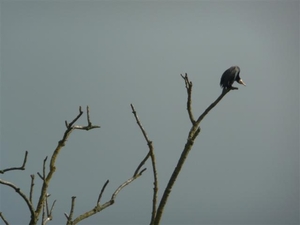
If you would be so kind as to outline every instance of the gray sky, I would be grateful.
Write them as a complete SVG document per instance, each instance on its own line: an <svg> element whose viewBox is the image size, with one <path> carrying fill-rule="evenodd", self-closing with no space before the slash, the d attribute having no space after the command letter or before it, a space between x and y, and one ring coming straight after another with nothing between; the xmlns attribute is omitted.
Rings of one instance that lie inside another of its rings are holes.
<svg viewBox="0 0 300 225"><path fill-rule="evenodd" d="M65 129L64 120L71 120L78 114L78 106L90 106L92 123L101 125L101 129L86 132L76 131L72 134L57 160L57 169L49 189L51 200L57 199L52 224L65 224L64 212L69 212L71 196L76 195L75 216L93 208L105 179L111 179L102 200L107 201L118 186L132 175L136 167L148 150L147 146L131 112L130 103L134 104L141 120L154 145L157 161L159 184L160 197L182 151L191 125L186 110L186 90L180 74L187 72L193 83L193 113L198 116L221 92L219 85L220 76L229 66L238 65L241 69L241 77L248 87L237 85L240 90L230 92L205 119L201 126L201 131L172 192L161 224L299 224L299 1L278 1L77 1L1 1L1 169L22 163L25 150L30 151L26 171L9 172L0 177L20 186L25 193L29 191L30 175L42 170L42 161L46 156L50 156ZM113 206L86 220L81 224L149 224L153 183L150 162L144 175L122 191ZM16 193L7 187L1 186L1 210L11 224L28 224L29 212L25 204ZM41 181L36 176L35 197L36 202ZM85 116L77 124L86 125Z"/></svg>

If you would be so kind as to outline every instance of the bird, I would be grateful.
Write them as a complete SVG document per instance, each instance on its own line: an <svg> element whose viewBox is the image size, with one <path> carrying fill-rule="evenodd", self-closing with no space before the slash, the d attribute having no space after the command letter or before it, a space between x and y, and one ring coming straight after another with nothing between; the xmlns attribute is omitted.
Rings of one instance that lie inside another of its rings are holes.
<svg viewBox="0 0 300 225"><path fill-rule="evenodd" d="M240 68L237 66L233 66L229 68L222 74L222 76L220 80L220 85L223 89L223 92L226 89L237 89L236 87L232 87L232 85L234 82L235 81L245 86L247 86L246 85L240 77L239 75L240 73Z"/></svg>

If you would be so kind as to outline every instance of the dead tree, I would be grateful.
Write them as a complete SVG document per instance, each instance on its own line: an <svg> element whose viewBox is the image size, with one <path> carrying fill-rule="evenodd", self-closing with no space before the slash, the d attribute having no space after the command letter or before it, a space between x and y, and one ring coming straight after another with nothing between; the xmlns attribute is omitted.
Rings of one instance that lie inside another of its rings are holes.
<svg viewBox="0 0 300 225"><path fill-rule="evenodd" d="M29 196L24 193L21 188L11 182L0 179L0 184L7 186L15 190L25 202L30 212L30 225L35 225L41 217L41 224L44 225L53 219L53 211L56 201L54 200L49 208L48 199L50 196L47 191L52 178L56 170L56 160L61 150L65 145L68 138L73 130L84 130L88 131L96 128L100 128L100 126L92 124L90 120L89 107L87 107L87 125L85 126L74 125L83 113L81 107L79 107L79 113L71 123L65 121L66 129L62 138L53 152L49 164L49 171L46 173L46 166L48 157L45 158L43 162L43 168L42 173L37 173L39 177L43 182L38 201L36 207L32 201L34 190L35 175L31 174L31 182ZM146 168L141 169L148 158L148 153L144 160L139 164L132 177L123 182L113 193L111 197L107 202L100 204L100 201L103 193L109 182L109 179L105 182L98 196L95 206L90 210L74 218L73 217L76 196L72 196L71 201L70 214L64 213L67 220L66 225L74 225L87 218L97 213L114 204L116 198L120 191L126 186L142 175ZM28 151L26 151L22 165L19 167L12 167L0 170L0 174L15 170L25 170L28 155ZM9 223L1 211L0 213L0 217L5 224L9 224Z"/></svg>
<svg viewBox="0 0 300 225"><path fill-rule="evenodd" d="M157 208L157 196L158 188L157 175L155 163L155 156L152 143L148 138L144 129L141 125L133 105L131 105L134 114L138 124L145 138L149 148L149 156L151 156L153 171L154 181L152 211L150 225L159 225L164 209L176 180L180 172L182 167L186 160L190 151L192 148L195 141L201 130L200 125L201 122L205 117L222 99L229 91L234 90L238 90L237 86L229 89L224 89L220 96L199 116L196 120L193 114L192 109L192 90L193 84L189 79L187 74L183 75L181 73L181 77L183 78L187 92L187 110L190 121L192 125L188 134L187 140L183 150L176 166L172 174L161 198Z"/></svg>
<svg viewBox="0 0 300 225"><path fill-rule="evenodd" d="M134 107L131 103L132 112L148 146L148 152L144 158L139 164L131 177L121 184L114 192L109 200L101 205L100 200L109 182L109 179L105 182L99 194L95 205L88 211L74 218L73 217L76 196L71 196L71 205L69 213L64 213L67 220L66 225L74 225L114 204L116 198L120 191L126 186L142 175L146 168L142 168L146 161L150 159L151 161L153 177L153 185L152 210L150 222L150 225L159 225L166 203L181 169L187 158L189 153L192 148L195 141L201 130L200 125L201 122L205 117L222 99L226 94L232 90L239 90L235 86L230 89L224 89L220 96L196 119L195 118L192 111L192 83L189 79L187 74L184 75L180 74L184 81L187 92L187 110L190 121L192 125L189 132L185 145L177 164L172 174L157 207L158 182L156 164L153 143L149 139L146 132L141 123ZM31 174L31 183L29 197L21 191L19 187L14 184L4 180L0 179L0 184L5 185L15 190L23 199L27 205L31 214L30 225L36 225L41 216L43 225L52 220L53 214L52 214L56 201L54 200L49 208L48 199L51 196L47 192L50 181L56 170L56 160L62 148L64 147L69 136L73 130L86 130L86 131L101 127L90 123L89 107L87 107L87 119L88 125L82 126L74 125L77 120L82 116L83 112L79 106L79 113L75 119L70 124L65 120L66 130L62 138L59 142L52 154L49 165L49 170L47 173L46 170L47 156L43 162L43 169L42 173L37 173L43 183L38 201L35 207L32 200L35 176ZM16 170L25 170L28 154L26 150L22 165L19 167L13 167L1 170L0 173ZM2 213L0 211L0 217L5 224L9 224Z"/></svg>

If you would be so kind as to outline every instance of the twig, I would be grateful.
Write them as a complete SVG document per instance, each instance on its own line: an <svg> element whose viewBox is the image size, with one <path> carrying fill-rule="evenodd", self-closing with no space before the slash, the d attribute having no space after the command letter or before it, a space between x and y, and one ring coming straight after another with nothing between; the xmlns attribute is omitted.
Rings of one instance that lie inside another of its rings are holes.
<svg viewBox="0 0 300 225"><path fill-rule="evenodd" d="M165 189L159 205L158 207L156 216L153 224L158 225L160 222L163 211L174 184L188 155L193 145L196 138L200 132L200 126L199 128L200 123L204 118L218 103L231 89L227 89L222 92L222 93L204 112L200 115L196 122L194 122L189 132L187 141L184 148L182 153L176 166ZM187 80L184 78L186 86L187 86ZM188 91L188 95L190 95L189 93ZM184 77L187 77L187 73L186 76Z"/></svg>
<svg viewBox="0 0 300 225"><path fill-rule="evenodd" d="M100 128L100 126L96 125L92 125L91 121L90 120L89 110L89 106L87 106L87 119L88 125L86 126L74 126L74 129L85 130L87 131L95 128Z"/></svg>
<svg viewBox="0 0 300 225"><path fill-rule="evenodd" d="M97 200L97 202L96 206L92 209L80 215L72 221L71 214L70 212L70 215L65 214L68 220L67 223L69 225L74 225L87 218L97 213L114 204L115 200L115 199L121 190L126 186L142 175L142 174L146 169L141 170L137 175L130 178L118 187L114 193L113 194L110 200L102 205L99 204ZM72 210L73 204L72 202L71 210ZM99 195L98 200L101 198ZM101 196L101 192L102 192L101 190L100 194ZM101 188L104 189L105 187ZM108 183L108 181L105 182Z"/></svg>
<svg viewBox="0 0 300 225"><path fill-rule="evenodd" d="M54 202L52 204L50 211L50 215L52 215L52 213L54 206L56 202L56 200L54 200Z"/></svg>
<svg viewBox="0 0 300 225"><path fill-rule="evenodd" d="M5 225L9 225L8 221L5 219L1 211L0 213L0 217L3 221L5 224Z"/></svg>
<svg viewBox="0 0 300 225"><path fill-rule="evenodd" d="M48 156L46 156L43 162L43 180L45 180L46 174L46 163Z"/></svg>
<svg viewBox="0 0 300 225"><path fill-rule="evenodd" d="M225 89L217 99L202 113L199 117L196 122L196 125L199 125L200 123L204 118L210 111L211 110L216 106L227 93L231 90L238 90L238 88L234 87L230 88L232 89Z"/></svg>
<svg viewBox="0 0 300 225"><path fill-rule="evenodd" d="M191 81L190 82L187 74L186 72L184 77L181 73L181 76L184 80L185 81L185 85L187 92L187 109L190 120L193 125L195 122L195 121L192 111L192 99L191 101L192 95L192 87L193 85Z"/></svg>
<svg viewBox="0 0 300 225"><path fill-rule="evenodd" d="M20 189L21 188L19 188L12 183L7 181L5 181L1 179L0 178L0 183L4 185L8 186L14 189L23 199L27 205L29 209L31 214L31 218L34 218L34 208L30 201L27 197Z"/></svg>
<svg viewBox="0 0 300 225"><path fill-rule="evenodd" d="M97 205L100 204L100 201L103 193L106 187L109 182L109 180L107 180L103 186L100 193L97 201Z"/></svg>
<svg viewBox="0 0 300 225"><path fill-rule="evenodd" d="M140 170L142 166L143 166L150 156L150 152L148 152L148 153L140 163L136 169L133 176L134 176L139 173Z"/></svg>
<svg viewBox="0 0 300 225"><path fill-rule="evenodd" d="M69 212L68 218L68 222L72 220L73 215L74 211L75 203L76 196L72 196L71 205L70 214Z"/></svg>
<svg viewBox="0 0 300 225"><path fill-rule="evenodd" d="M73 129L84 130L88 131L89 130L97 128L100 128L100 126L94 125L90 126L74 126Z"/></svg>
<svg viewBox="0 0 300 225"><path fill-rule="evenodd" d="M46 204L47 218L44 220L43 218L43 225L46 225L48 221L51 221L53 219L52 214L53 209L56 202L56 200L53 201L50 211L49 210L48 202L47 200L50 195L47 195L46 200Z"/></svg>
<svg viewBox="0 0 300 225"><path fill-rule="evenodd" d="M65 120L65 124L67 128L65 132L64 133L63 137L59 142L52 155L51 158L49 165L49 170L48 174L43 176L43 184L40 195L35 212L35 216L31 219L30 224L36 224L39 216L41 212L43 204L44 204L49 183L56 169L55 165L57 157L61 150L63 146L64 147L67 140L69 136L72 132L75 129L79 129L88 130L96 128L98 128L101 126L89 126L90 124L87 126L74 126L74 123L80 118L83 113L83 112L80 106L79 109L79 113L72 122L68 124L67 120L66 122ZM40 174L39 175L41 178Z"/></svg>
<svg viewBox="0 0 300 225"><path fill-rule="evenodd" d="M52 216L52 212L55 204L56 202L56 200L54 200L51 207L49 215Z"/></svg>
<svg viewBox="0 0 300 225"><path fill-rule="evenodd" d="M153 148L152 143L148 138L146 133L142 125L139 120L138 116L133 105L131 103L132 113L133 113L137 123L140 128L145 139L147 143L149 148L152 146L152 151L153 153ZM151 155L150 150L149 152L141 162L137 168L134 173L134 177L138 173L140 169L145 163L150 156Z"/></svg>
<svg viewBox="0 0 300 225"><path fill-rule="evenodd" d="M50 196L50 194L47 194L45 199L46 211L48 217L49 213L49 208L48 203L48 199Z"/></svg>
<svg viewBox="0 0 300 225"><path fill-rule="evenodd" d="M2 170L0 170L0 173L3 174L8 171L15 170L25 170L25 166L27 161L28 151L25 151L25 154L22 166L18 167L13 167Z"/></svg>
<svg viewBox="0 0 300 225"><path fill-rule="evenodd" d="M38 171L37 173L40 178L44 181L45 181L46 175L46 162L48 157L47 155L43 161L43 175L41 175Z"/></svg>
<svg viewBox="0 0 300 225"><path fill-rule="evenodd" d="M145 168L140 171L141 167L143 166L145 162L151 156L151 152L152 150L154 164L155 164L155 160L154 158L152 142L150 141L149 140L143 128L141 127L144 132L144 137L145 137L148 144L150 150L149 151L147 155L138 166L134 173L134 175L119 186L112 195L111 199L105 203L101 205L100 201L107 185L108 185L109 181L109 180L106 181L101 190L97 200L96 206L94 207L90 210L80 215L72 221L73 212L75 204L75 196L72 197L72 202L70 212L70 214L64 213L64 214L67 219L67 224L69 225L73 225L97 213L114 204L116 198L120 191L126 186L142 175L146 168ZM87 108L87 114L88 126L82 127L84 126L73 126L73 129L83 129L87 130L93 128L97 128L100 126L93 126L90 121L89 112L89 108ZM66 126L70 129L70 126L66 121ZM134 108L133 105L131 105L133 110L134 112ZM156 171L156 169L153 170Z"/></svg>
<svg viewBox="0 0 300 225"><path fill-rule="evenodd" d="M79 113L76 118L74 118L72 122L68 125L68 128L71 128L76 121L80 118L83 113L81 106L79 108Z"/></svg>
<svg viewBox="0 0 300 225"><path fill-rule="evenodd" d="M152 224L155 218L156 214L158 186L157 172L156 167L156 162L155 158L154 149L152 142L153 141L150 141L145 130L144 129L139 119L135 109L133 105L131 103L132 113L133 113L137 123L146 141L149 148L149 152L142 162L138 167L134 174L135 175L136 175L141 167L145 162L148 158L150 155L151 159L152 166L154 181L153 196L152 203L152 207L151 220L150 224Z"/></svg>
<svg viewBox="0 0 300 225"><path fill-rule="evenodd" d="M69 220L69 216L65 211L64 214L67 219L68 222Z"/></svg>
<svg viewBox="0 0 300 225"><path fill-rule="evenodd" d="M29 199L32 204L32 199L33 191L34 183L35 175L33 174L29 175L31 176L31 180L30 191L30 195Z"/></svg>
<svg viewBox="0 0 300 225"><path fill-rule="evenodd" d="M90 121L89 110L89 106L87 106L87 116L88 126L92 126L92 123Z"/></svg>
<svg viewBox="0 0 300 225"><path fill-rule="evenodd" d="M142 175L142 173L147 169L145 168L142 170L136 175L129 179L119 186L113 194L111 198L112 201L114 201L116 197L122 189L133 181L137 178Z"/></svg>

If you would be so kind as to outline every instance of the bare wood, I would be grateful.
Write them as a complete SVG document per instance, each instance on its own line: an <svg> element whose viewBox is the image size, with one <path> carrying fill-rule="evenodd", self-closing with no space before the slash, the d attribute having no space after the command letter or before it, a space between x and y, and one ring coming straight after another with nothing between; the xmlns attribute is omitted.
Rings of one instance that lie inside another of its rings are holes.
<svg viewBox="0 0 300 225"><path fill-rule="evenodd" d="M44 222L45 218L44 220L46 212L45 211L45 204L43 204L42 213L42 218L41 225L44 225Z"/></svg>
<svg viewBox="0 0 300 225"><path fill-rule="evenodd" d="M48 156L46 156L43 162L43 182L45 180L46 174L46 163Z"/></svg>
<svg viewBox="0 0 300 225"><path fill-rule="evenodd" d="M20 189L20 188L13 184L13 183L0 179L0 183L4 185L8 186L14 189L23 199L27 205L29 209L31 216L31 218L34 218L35 214L34 216L34 208L30 201L27 197Z"/></svg>
<svg viewBox="0 0 300 225"><path fill-rule="evenodd" d="M74 123L82 116L83 112L79 106L79 113L72 122L68 124L67 120L66 122L65 120L65 124L67 127L66 131L64 133L63 138L59 141L57 146L53 152L52 156L51 157L49 166L49 170L48 174L43 176L43 180L44 180L40 195L34 215L35 216L31 218L30 224L32 225L37 223L39 215L40 215L43 205L44 204L49 183L56 169L55 165L57 157L61 150L63 146L64 147L67 140L69 136L72 132L75 129L79 129L88 130L96 128L98 128L101 126L91 126L90 127L91 123L86 126L74 126Z"/></svg>
<svg viewBox="0 0 300 225"><path fill-rule="evenodd" d="M237 90L237 88L232 87L232 89L227 89L224 91L222 93L207 109L200 115L196 122L196 125L199 125L200 123L209 112L218 104L227 93L231 90Z"/></svg>
<svg viewBox="0 0 300 225"><path fill-rule="evenodd" d="M34 181L35 177L34 174L29 175L31 176L31 180L30 191L30 195L29 199L32 204L32 197L33 193Z"/></svg>
<svg viewBox="0 0 300 225"><path fill-rule="evenodd" d="M69 216L65 211L64 214L67 219L67 222L69 220Z"/></svg>
<svg viewBox="0 0 300 225"><path fill-rule="evenodd" d="M140 163L136 169L133 176L134 176L139 173L140 170L142 166L143 166L150 156L150 152L148 152L148 153Z"/></svg>
<svg viewBox="0 0 300 225"><path fill-rule="evenodd" d="M44 181L45 181L46 173L46 162L48 157L47 155L43 161L43 175L41 175L38 171L37 173L40 178Z"/></svg>
<svg viewBox="0 0 300 225"><path fill-rule="evenodd" d="M155 158L154 149L152 142L153 141L150 141L145 130L144 129L139 119L133 104L131 104L132 112L133 113L137 123L146 141L149 148L149 152L147 155L138 167L134 174L135 175L137 174L139 170L149 157L150 156L151 158L152 168L154 180L153 194L152 203L152 207L151 220L150 224L152 224L155 218L156 214L157 203L158 183L157 173L156 166L156 162Z"/></svg>
<svg viewBox="0 0 300 225"><path fill-rule="evenodd" d="M91 121L90 121L89 106L87 106L87 119L88 125L86 126L74 126L74 129L85 130L87 131L92 129L99 128L101 127L97 125L92 125Z"/></svg>
<svg viewBox="0 0 300 225"><path fill-rule="evenodd" d="M196 122L193 122L192 112L189 112L191 122L193 124L189 132L187 141L177 164L171 176L166 188L164 192L157 210L157 214L156 216L153 224L158 225L160 222L163 212L165 206L174 184L188 155L193 145L196 138L200 132L201 131L200 126L199 128L200 123L204 118L220 101L230 90L236 90L236 88L232 88L234 89L228 89L224 90L218 98L200 115ZM189 98L191 97L188 97L188 102L187 105L188 111L191 110L191 106L188 106L192 103L190 102L189 104ZM184 79L185 81L186 87L188 90L187 83L187 73L185 77L181 75ZM188 96L189 96L192 94L188 92Z"/></svg>
<svg viewBox="0 0 300 225"><path fill-rule="evenodd" d="M52 220L53 219L52 214L53 209L56 202L56 200L54 200L50 209L50 212L49 209L48 203L46 200L47 218L45 219L43 219L43 225L44 225L48 224L46 223ZM50 196L49 194L46 199Z"/></svg>
<svg viewBox="0 0 300 225"><path fill-rule="evenodd" d="M100 204L100 201L103 193L106 187L109 182L109 180L107 180L103 186L100 193L97 201L97 205Z"/></svg>
<svg viewBox="0 0 300 225"><path fill-rule="evenodd" d="M68 219L67 223L68 222L67 224L69 224L69 221L71 225L72 224L73 224L72 222L71 224L74 211L75 203L76 196L72 196L71 205L70 214L69 212Z"/></svg>
<svg viewBox="0 0 300 225"><path fill-rule="evenodd" d="M46 197L45 202L47 217L49 214L49 208L48 203L48 199L50 196L50 194L47 194Z"/></svg>
<svg viewBox="0 0 300 225"><path fill-rule="evenodd" d="M54 206L56 202L56 200L54 200L51 207L50 212L51 213L48 215L52 215L52 213Z"/></svg>
<svg viewBox="0 0 300 225"><path fill-rule="evenodd" d="M0 213L0 217L5 224L5 225L9 225L8 221L5 219L1 211Z"/></svg>
<svg viewBox="0 0 300 225"><path fill-rule="evenodd" d="M114 201L117 196L122 189L129 184L142 175L142 173L147 169L145 168L142 170L136 175L129 179L119 186L113 194L111 198L111 200L113 200Z"/></svg>
<svg viewBox="0 0 300 225"><path fill-rule="evenodd" d="M101 205L97 203L95 207L92 209L82 214L76 218L72 221L71 220L71 215L69 216L65 214L65 215L68 219L67 225L74 225L87 218L97 213L114 204L116 198L120 191L126 186L142 175L142 174L146 169L145 167L144 169L140 171L137 175L130 178L118 187L114 193L113 194L110 200L102 205ZM108 183L107 181L106 183ZM99 197L98 198L99 200Z"/></svg>
<svg viewBox="0 0 300 225"><path fill-rule="evenodd" d="M184 79L185 82L185 86L187 91L187 109L190 120L193 125L195 123L195 121L192 111L192 87L193 85L191 81L190 82L187 74L186 72L184 77L181 73L181 77Z"/></svg>
<svg viewBox="0 0 300 225"><path fill-rule="evenodd" d="M25 166L27 161L28 151L25 151L25 154L22 166L18 167L13 167L2 170L0 170L0 173L3 174L6 172L14 170L25 170Z"/></svg>

